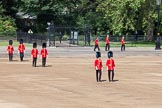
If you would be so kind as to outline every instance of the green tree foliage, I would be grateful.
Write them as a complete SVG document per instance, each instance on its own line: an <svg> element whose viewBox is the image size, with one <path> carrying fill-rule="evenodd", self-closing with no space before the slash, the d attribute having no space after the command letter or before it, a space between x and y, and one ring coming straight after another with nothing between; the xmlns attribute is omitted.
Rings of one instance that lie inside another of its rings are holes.
<svg viewBox="0 0 162 108"><path fill-rule="evenodd" d="M155 24L157 21L156 1L154 0L105 0L100 4L98 5L97 10L99 12L104 12L104 18L112 31L113 31L113 34L125 34L123 35L130 33L132 34L132 32L137 30L141 30L147 34L147 36L153 36L153 31L156 31L156 24ZM98 2L101 2L101 0L98 0Z"/></svg>
<svg viewBox="0 0 162 108"><path fill-rule="evenodd" d="M3 7L2 2L0 2L0 36L16 36L16 27L15 20L9 16L7 16L3 13L6 13L6 11Z"/></svg>
<svg viewBox="0 0 162 108"><path fill-rule="evenodd" d="M93 34L98 35L106 34L110 32L114 35L115 34L122 34L126 35L133 34L136 30L145 32L148 36L153 36L153 31L157 31L157 10L156 1L154 0L2 0L1 4L1 8L0 12L4 14L1 14L1 21L3 17L3 21L4 19L4 15L10 16L14 17L16 11L17 12L23 12L28 14L32 16L37 16L36 29L37 32L46 32L47 22L53 21L56 26L70 26L83 28L87 25L89 25Z"/></svg>
<svg viewBox="0 0 162 108"><path fill-rule="evenodd" d="M143 0L105 0L98 6L97 11L99 12L101 12L99 11L104 12L104 20L108 20L106 21L108 22L110 27L113 31L113 33L121 33L125 34L128 31L133 31L137 29L136 25L138 17L137 19L137 16L142 3L145 1Z"/></svg>

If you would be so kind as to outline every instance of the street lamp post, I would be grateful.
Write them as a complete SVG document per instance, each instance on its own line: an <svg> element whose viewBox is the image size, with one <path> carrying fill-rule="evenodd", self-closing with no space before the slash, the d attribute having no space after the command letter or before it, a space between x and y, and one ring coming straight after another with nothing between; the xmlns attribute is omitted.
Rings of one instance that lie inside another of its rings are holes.
<svg viewBox="0 0 162 108"><path fill-rule="evenodd" d="M33 32L30 28L28 31L29 37L29 43L32 43L32 36Z"/></svg>
<svg viewBox="0 0 162 108"><path fill-rule="evenodd" d="M157 50L161 49L160 46L160 10L161 0L156 0L156 3L158 7L158 26L157 30L158 28L157 33L156 45L155 49Z"/></svg>

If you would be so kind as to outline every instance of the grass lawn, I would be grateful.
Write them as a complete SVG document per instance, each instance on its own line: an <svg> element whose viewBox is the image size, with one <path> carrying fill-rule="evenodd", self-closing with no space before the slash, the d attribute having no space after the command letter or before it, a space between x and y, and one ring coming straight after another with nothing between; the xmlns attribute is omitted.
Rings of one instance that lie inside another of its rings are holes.
<svg viewBox="0 0 162 108"><path fill-rule="evenodd" d="M127 42L125 43L126 47L155 47L155 42L135 42L137 43L133 42L135 43L131 42ZM112 47L120 47L121 46L120 42L111 42L110 45ZM0 41L0 46L8 46L8 42L6 41ZM105 47L105 42L101 42L100 40L99 45L101 47ZM79 45L82 46L86 45L85 44L85 42L83 41L79 41ZM13 46L17 47L19 44L19 42L13 42ZM32 47L32 44L27 43L23 43L26 45L24 46L31 47ZM94 46L94 44L95 43L91 42L91 46ZM161 44L162 46L162 41Z"/></svg>
<svg viewBox="0 0 162 108"><path fill-rule="evenodd" d="M0 46L8 46L8 42L6 41L0 41ZM13 46L17 47L19 44L19 42L13 42ZM25 43L24 42L25 46L30 47L32 47L32 44Z"/></svg>

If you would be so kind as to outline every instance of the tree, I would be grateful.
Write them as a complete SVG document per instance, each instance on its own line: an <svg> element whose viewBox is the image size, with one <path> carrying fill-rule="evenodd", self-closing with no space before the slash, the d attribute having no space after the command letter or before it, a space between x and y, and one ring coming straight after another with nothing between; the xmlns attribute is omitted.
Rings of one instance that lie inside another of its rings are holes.
<svg viewBox="0 0 162 108"><path fill-rule="evenodd" d="M15 21L12 17L8 16L5 15L6 11L7 10L3 8L2 2L0 2L0 36L13 36L11 37L16 36L16 26Z"/></svg>
<svg viewBox="0 0 162 108"><path fill-rule="evenodd" d="M113 32L113 34L122 33L122 34L126 34L130 31L133 31L137 29L136 26L137 15L141 6L141 4L145 1L143 0L112 0L114 1L110 0L105 0L98 6L97 11L104 11L105 15L104 18L109 24L111 21L111 25L110 23L109 25ZM100 0L97 2L101 2Z"/></svg>

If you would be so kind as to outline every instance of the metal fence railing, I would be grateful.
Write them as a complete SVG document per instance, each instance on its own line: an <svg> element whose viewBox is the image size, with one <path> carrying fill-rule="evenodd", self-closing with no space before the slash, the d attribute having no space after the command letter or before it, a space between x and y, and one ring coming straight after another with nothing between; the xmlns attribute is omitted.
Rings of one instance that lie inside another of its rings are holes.
<svg viewBox="0 0 162 108"><path fill-rule="evenodd" d="M51 37L51 35L47 33L45 34L41 34L35 33L31 34L24 32L17 32L17 38L16 38L18 42L21 39L25 40L24 41L24 42L29 43L37 42L39 44L43 44L41 43L46 42L50 40L53 41L59 41L60 38L58 37L60 36L59 33L60 31L58 29ZM78 31L77 35L77 39L74 35L75 34L73 30L73 32L68 29L65 29L61 31L62 32L62 38L61 36L62 41L67 41L67 43L72 44L83 45L81 46L86 45L87 45L85 41L86 40L87 40L85 36L84 31L78 30L77 33ZM144 42L152 40L156 40L156 37L149 37L142 35L130 35L128 36L123 36L125 37L125 41L132 42ZM109 39L112 42L120 42L121 38L121 36L111 36L110 34ZM100 42L105 42L106 35L101 35L103 36L98 36ZM97 36L95 36L91 35L90 37L90 41L92 44ZM160 36L161 41L162 40L162 36ZM73 36L72 34L73 33Z"/></svg>

